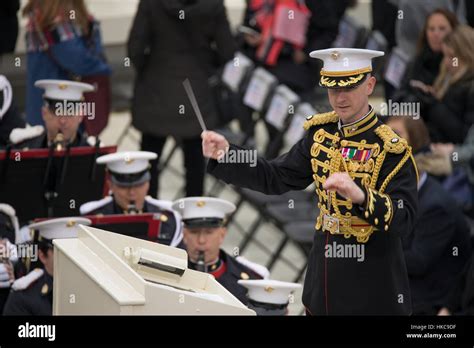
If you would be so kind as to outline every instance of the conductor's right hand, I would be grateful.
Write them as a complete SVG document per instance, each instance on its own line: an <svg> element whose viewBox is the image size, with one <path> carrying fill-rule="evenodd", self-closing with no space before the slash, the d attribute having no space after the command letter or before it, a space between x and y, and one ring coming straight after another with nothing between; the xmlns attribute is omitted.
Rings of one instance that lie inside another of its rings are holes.
<svg viewBox="0 0 474 348"><path fill-rule="evenodd" d="M230 145L229 144L225 137L213 131L205 131L201 133L203 154L205 157L210 158L217 160L223 157L228 150Z"/></svg>

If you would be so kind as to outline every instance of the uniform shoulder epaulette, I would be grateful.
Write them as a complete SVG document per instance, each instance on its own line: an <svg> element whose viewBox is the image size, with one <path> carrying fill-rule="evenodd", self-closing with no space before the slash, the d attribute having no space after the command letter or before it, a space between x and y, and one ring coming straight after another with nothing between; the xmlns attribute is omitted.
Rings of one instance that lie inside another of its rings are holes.
<svg viewBox="0 0 474 348"><path fill-rule="evenodd" d="M266 279L268 278L270 273L268 269L264 266L253 262L241 256L239 256L235 258L237 262L245 266L262 277L262 278Z"/></svg>
<svg viewBox="0 0 474 348"><path fill-rule="evenodd" d="M29 126L28 126L24 128L16 128L12 130L9 136L10 142L15 145L31 139L36 137L42 134L45 130L43 126L38 125L33 127Z"/></svg>
<svg viewBox="0 0 474 348"><path fill-rule="evenodd" d="M313 126L326 124L329 123L333 123L338 122L339 118L335 111L330 112L312 115L307 117L306 120L303 125L304 129L307 130Z"/></svg>
<svg viewBox="0 0 474 348"><path fill-rule="evenodd" d="M161 200L155 199L150 196L146 196L145 199L145 201L152 205L153 205L163 210L167 210L172 211L172 206L173 202L171 201L165 200Z"/></svg>
<svg viewBox="0 0 474 348"><path fill-rule="evenodd" d="M104 198L99 200L98 200L85 203L80 206L80 211L81 215L85 215L108 204L112 202L113 198L112 196L108 196Z"/></svg>
<svg viewBox="0 0 474 348"><path fill-rule="evenodd" d="M16 291L20 291L26 289L37 280L44 274L44 270L39 268L37 268L32 271L26 275L16 280L15 281L12 285L12 289Z"/></svg>
<svg viewBox="0 0 474 348"><path fill-rule="evenodd" d="M389 126L385 125L381 125L375 129L375 133L381 138L384 143L384 149L391 153L401 154L409 147L407 141L396 134Z"/></svg>

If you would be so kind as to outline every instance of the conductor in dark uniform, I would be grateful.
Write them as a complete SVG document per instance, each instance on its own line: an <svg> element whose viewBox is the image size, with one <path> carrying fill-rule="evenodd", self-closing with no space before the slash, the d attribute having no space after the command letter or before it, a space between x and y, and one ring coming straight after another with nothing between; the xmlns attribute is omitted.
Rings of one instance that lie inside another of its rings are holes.
<svg viewBox="0 0 474 348"><path fill-rule="evenodd" d="M244 304L248 304L247 289L238 283L239 280L260 279L268 277L269 273L265 267L249 261L242 257L235 258L220 248L225 238L227 231L225 224L226 215L232 213L235 209L235 205L225 200L208 197L190 197L177 200L173 204L173 209L179 211L182 216L184 225L183 238L183 244L188 253L189 259L188 268L212 274L216 280Z"/></svg>
<svg viewBox="0 0 474 348"><path fill-rule="evenodd" d="M25 276L18 279L14 282L3 312L4 315L21 316L48 316L52 315L53 299L53 291L54 257L53 240L59 238L73 238L77 237L77 229L79 224L90 225L91 220L83 218L59 218L35 223L28 226L29 230L38 231L38 240L39 258L44 268L36 268Z"/></svg>
<svg viewBox="0 0 474 348"><path fill-rule="evenodd" d="M79 129L81 123L84 117L91 118L95 118L95 107L93 103L87 103L83 101L83 93L94 91L94 86L86 83L64 80L37 80L35 86L45 90L43 97L44 103L42 110L42 116L46 127L38 126L12 129L9 138L10 144L13 148L22 150L35 149L54 147L59 150L68 147L74 147L95 145L95 140L92 138L88 139L87 135Z"/></svg>
<svg viewBox="0 0 474 348"><path fill-rule="evenodd" d="M381 122L368 102L377 81L371 74L372 69L371 58L383 56L383 52L361 49L333 48L311 52L310 56L324 61L319 84L327 88L329 101L335 111L309 116L303 127L307 130L304 137L285 154L271 161L259 158L256 166L243 163L225 163L228 154L239 149L217 133L207 131L202 134L204 156L211 158L207 171L228 183L270 194L281 194L290 190L304 189L314 181L318 198L319 215L316 222L313 246L309 258L303 293L303 302L308 315L408 315L412 312L409 284L402 246L401 237L412 231L417 209L417 171L410 148L406 141Z"/></svg>
<svg viewBox="0 0 474 348"><path fill-rule="evenodd" d="M182 240L182 227L180 215L172 209L172 202L170 201L155 199L147 195L149 188L151 176L150 171L150 162L158 158L155 153L143 151L131 151L129 152L119 152L102 156L95 161L99 164L105 164L109 173L108 182L108 186L110 189L110 194L106 197L100 200L84 203L80 208L81 215L105 215L128 214L156 213L161 221L157 238L158 243L176 247Z"/></svg>

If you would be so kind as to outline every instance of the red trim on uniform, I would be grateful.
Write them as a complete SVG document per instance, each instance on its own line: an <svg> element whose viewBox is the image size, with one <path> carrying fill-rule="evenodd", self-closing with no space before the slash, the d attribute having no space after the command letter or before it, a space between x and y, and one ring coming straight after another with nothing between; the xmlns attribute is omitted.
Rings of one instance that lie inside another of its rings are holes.
<svg viewBox="0 0 474 348"><path fill-rule="evenodd" d="M161 221L161 220L156 219L152 219L152 220L148 222L148 234L149 240L153 241L157 240L160 233Z"/></svg>
<svg viewBox="0 0 474 348"><path fill-rule="evenodd" d="M20 154L20 158L24 159L37 158L49 158L49 149L40 149L22 150L12 149L10 153L10 159L15 160L18 153ZM69 156L75 156L88 155L95 154L96 151L94 147L72 147L70 149ZM98 155L103 155L117 152L117 146L110 146L108 147L102 147L97 151ZM66 150L59 151L54 151L53 156L56 157L64 157ZM4 160L6 156L6 151L0 151L0 160Z"/></svg>
<svg viewBox="0 0 474 348"><path fill-rule="evenodd" d="M222 260L220 267L219 265L218 269L209 273L212 275L217 279L218 279L226 272L227 268L226 263L223 261Z"/></svg>

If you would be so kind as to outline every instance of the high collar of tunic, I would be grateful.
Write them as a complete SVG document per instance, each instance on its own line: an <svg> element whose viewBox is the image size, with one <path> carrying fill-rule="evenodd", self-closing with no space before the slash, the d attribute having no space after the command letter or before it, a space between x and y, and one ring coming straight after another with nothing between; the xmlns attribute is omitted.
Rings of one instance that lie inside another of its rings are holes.
<svg viewBox="0 0 474 348"><path fill-rule="evenodd" d="M369 109L368 113L361 118L354 122L346 124L342 124L341 118L338 122L338 127L344 137L348 138L362 133L376 125L378 121L378 119L372 106L369 105Z"/></svg>

